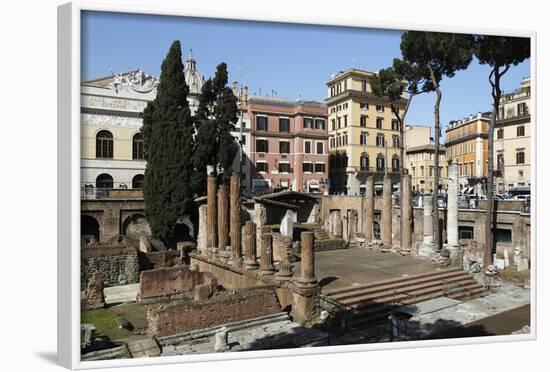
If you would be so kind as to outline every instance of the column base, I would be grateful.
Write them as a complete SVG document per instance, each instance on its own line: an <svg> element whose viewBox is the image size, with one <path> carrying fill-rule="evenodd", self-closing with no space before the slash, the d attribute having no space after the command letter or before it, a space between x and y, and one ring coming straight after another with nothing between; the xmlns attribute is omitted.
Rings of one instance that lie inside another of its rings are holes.
<svg viewBox="0 0 550 372"><path fill-rule="evenodd" d="M463 265L463 252L461 247L457 244L444 244L444 248L445 248L450 251L450 255L449 257L451 262L451 266L460 267L464 266Z"/></svg>
<svg viewBox="0 0 550 372"><path fill-rule="evenodd" d="M434 253L436 253L434 244L430 242L423 242L420 247L418 253L418 257L428 259Z"/></svg>

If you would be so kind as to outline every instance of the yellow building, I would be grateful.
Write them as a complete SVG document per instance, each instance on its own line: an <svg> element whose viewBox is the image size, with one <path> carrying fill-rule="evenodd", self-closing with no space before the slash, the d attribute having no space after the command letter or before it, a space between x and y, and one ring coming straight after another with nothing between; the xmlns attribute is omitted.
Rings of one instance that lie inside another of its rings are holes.
<svg viewBox="0 0 550 372"><path fill-rule="evenodd" d="M412 191L424 193L433 192L434 186L434 162L435 144L427 144L413 147L408 147L405 156L405 166L411 176L411 181ZM440 145L439 154L440 184L440 189L445 189L447 184L448 172L448 163L446 157L445 145Z"/></svg>
<svg viewBox="0 0 550 372"><path fill-rule="evenodd" d="M531 183L531 169L530 165L531 145L530 129L531 125L530 106L530 94L531 86L529 77L522 79L520 88L513 92L505 94L501 99L499 116L495 125L494 142L494 169L499 170L495 181L497 186L496 190L501 193L512 191L517 188L523 188L530 187Z"/></svg>
<svg viewBox="0 0 550 372"><path fill-rule="evenodd" d="M328 107L329 153L329 173L331 192L344 193L351 195L356 195L363 192L367 176L372 175L375 180L375 187L380 187L384 174L390 174L394 183L398 183L400 162L399 155L399 148L400 142L398 121L391 112L389 99L374 95L371 88L370 80L375 74L371 72L351 68L333 75L327 83L328 89L328 97L325 101ZM400 104L404 109L405 98Z"/></svg>
<svg viewBox="0 0 550 372"><path fill-rule="evenodd" d="M459 184L462 192L473 192L482 193L481 185L486 180L487 174L488 150L488 127L490 119L490 113L479 113L476 115L471 115L464 119L450 122L446 129L446 138L445 143L447 155L447 160L456 160L458 164Z"/></svg>

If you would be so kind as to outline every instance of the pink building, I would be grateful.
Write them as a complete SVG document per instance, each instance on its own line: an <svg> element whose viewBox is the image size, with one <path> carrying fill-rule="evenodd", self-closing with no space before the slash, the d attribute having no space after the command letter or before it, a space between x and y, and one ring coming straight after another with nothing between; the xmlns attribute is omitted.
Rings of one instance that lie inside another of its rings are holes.
<svg viewBox="0 0 550 372"><path fill-rule="evenodd" d="M252 127L251 140L252 187L255 192L260 192L267 189L290 189L296 191L322 193L327 190L328 170L328 148L327 109L325 104L313 101L303 101L291 102L282 98L252 97L248 99L248 110Z"/></svg>

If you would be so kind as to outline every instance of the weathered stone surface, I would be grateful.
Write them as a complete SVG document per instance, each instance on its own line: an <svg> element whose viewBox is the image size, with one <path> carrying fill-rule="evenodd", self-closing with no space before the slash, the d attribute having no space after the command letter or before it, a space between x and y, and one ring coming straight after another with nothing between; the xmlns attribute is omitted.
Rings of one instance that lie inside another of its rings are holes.
<svg viewBox="0 0 550 372"><path fill-rule="evenodd" d="M144 235L141 235L139 238L139 247L140 251L144 253L148 253L152 251L153 249L148 237Z"/></svg>
<svg viewBox="0 0 550 372"><path fill-rule="evenodd" d="M212 289L210 285L204 284L200 284L202 285L197 285L194 290L194 300L197 301L207 300L211 295L212 293Z"/></svg>
<svg viewBox="0 0 550 372"><path fill-rule="evenodd" d="M423 195L423 212L423 241L418 252L418 256L423 258L427 258L431 256L435 251L435 247L433 237L433 220L432 213L433 209L432 196L430 195Z"/></svg>
<svg viewBox="0 0 550 372"><path fill-rule="evenodd" d="M411 175L406 174L403 178L402 193L399 194L402 199L403 210L401 212L401 254L407 255L411 253L412 235L411 236L412 216L412 210L411 187Z"/></svg>
<svg viewBox="0 0 550 372"><path fill-rule="evenodd" d="M228 342L228 332L226 328L223 328L215 334L214 338L215 342L214 349L215 352L221 352L228 351L230 348Z"/></svg>
<svg viewBox="0 0 550 372"><path fill-rule="evenodd" d="M230 228L231 252L232 260L239 264L242 256L241 245L241 209L240 180L240 173L233 173L231 177L230 188Z"/></svg>
<svg viewBox="0 0 550 372"><path fill-rule="evenodd" d="M293 230L294 222L296 219L296 212L289 209L289 210L286 211L285 215L282 220L280 226L280 233L285 236L292 238L293 236Z"/></svg>
<svg viewBox="0 0 550 372"><path fill-rule="evenodd" d="M275 274L275 267L273 263L273 257L272 234L270 231L269 227L265 226L261 228L261 246L260 267L260 271L261 275L267 276Z"/></svg>
<svg viewBox="0 0 550 372"><path fill-rule="evenodd" d="M164 336L195 329L200 329L265 315L280 313L281 308L273 288L254 288L225 292L221 292L205 301L179 303L154 307L150 307L147 314L148 324L147 335Z"/></svg>
<svg viewBox="0 0 550 372"><path fill-rule="evenodd" d="M217 225L218 233L218 251L221 252L226 250L229 242L229 204L227 191L226 186L222 184L223 185L219 185L217 198L218 204L218 221Z"/></svg>
<svg viewBox="0 0 550 372"><path fill-rule="evenodd" d="M315 276L314 240L314 236L313 232L306 231L301 233L301 254L300 277L298 280L298 285L301 287L310 287L317 286L317 280Z"/></svg>
<svg viewBox="0 0 550 372"><path fill-rule="evenodd" d="M217 246L217 194L216 177L210 176L207 179L207 244L208 248L218 247Z"/></svg>
<svg viewBox="0 0 550 372"><path fill-rule="evenodd" d="M137 283L139 279L140 268L137 250L133 248L106 246L83 248L81 251L81 274L86 281L90 279L94 273L101 273L103 276L103 280L106 285L119 285L124 284Z"/></svg>
<svg viewBox="0 0 550 372"><path fill-rule="evenodd" d="M292 246L293 242L291 237L285 236L277 233L273 233L272 235L273 253L273 257L275 262L279 262L284 260L292 254Z"/></svg>
<svg viewBox="0 0 550 372"><path fill-rule="evenodd" d="M207 247L208 249L207 242L207 206L208 205L204 204L199 206L198 210L199 212L199 220L198 222L199 226L197 242L197 247L199 254L204 255L202 256L207 256Z"/></svg>
<svg viewBox="0 0 550 372"><path fill-rule="evenodd" d="M103 275L100 273L94 273L90 279L85 290L86 309L94 309L101 308L105 306Z"/></svg>
<svg viewBox="0 0 550 372"><path fill-rule="evenodd" d="M382 212L381 231L382 243L386 249L391 249L392 245L392 201L391 197L392 191L391 178L387 175L385 175L383 183L383 203Z"/></svg>
<svg viewBox="0 0 550 372"><path fill-rule="evenodd" d="M374 211L374 185L373 176L368 176L366 182L366 191L365 202L366 206L364 216L364 229L365 239L368 243L373 240L373 233Z"/></svg>
<svg viewBox="0 0 550 372"><path fill-rule="evenodd" d="M156 269L143 271L140 276L139 291L139 299L153 298L178 295L188 293L190 296L196 286L205 283L204 273L199 272L199 268L190 268L189 266L182 265L171 267L164 267Z"/></svg>

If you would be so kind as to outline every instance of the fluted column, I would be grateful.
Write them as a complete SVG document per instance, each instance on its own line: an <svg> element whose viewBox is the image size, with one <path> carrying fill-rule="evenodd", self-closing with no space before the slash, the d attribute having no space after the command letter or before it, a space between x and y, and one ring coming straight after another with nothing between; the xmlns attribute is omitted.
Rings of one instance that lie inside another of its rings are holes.
<svg viewBox="0 0 550 372"><path fill-rule="evenodd" d="M382 242L385 249L390 249L392 246L392 218L391 214L392 210L391 187L391 178L387 175L385 175L383 181L383 199L381 228L382 238Z"/></svg>
<svg viewBox="0 0 550 372"><path fill-rule="evenodd" d="M230 211L231 215L230 228L231 250L232 260L240 259L242 255L241 248L241 216L240 187L240 173L233 173L231 177L230 190Z"/></svg>
<svg viewBox="0 0 550 372"><path fill-rule="evenodd" d="M228 198L226 186L222 184L219 186L218 193L218 248L219 252L225 251L227 247L228 243L229 224L228 217Z"/></svg>
<svg viewBox="0 0 550 372"><path fill-rule="evenodd" d="M373 240L373 236L374 202L374 185L373 176L368 176L366 182L366 205L364 219L364 230L365 238L367 242Z"/></svg>
<svg viewBox="0 0 550 372"><path fill-rule="evenodd" d="M216 199L217 195L216 184L216 178L213 176L208 176L207 181L207 242L208 248L216 247L217 243L217 203Z"/></svg>

